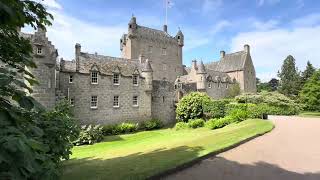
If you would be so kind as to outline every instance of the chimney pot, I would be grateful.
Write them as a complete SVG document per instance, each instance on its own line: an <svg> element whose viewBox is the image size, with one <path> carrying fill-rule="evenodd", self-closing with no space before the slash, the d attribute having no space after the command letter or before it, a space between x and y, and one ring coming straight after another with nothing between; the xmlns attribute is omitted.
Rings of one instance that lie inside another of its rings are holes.
<svg viewBox="0 0 320 180"><path fill-rule="evenodd" d="M250 53L250 46L247 44L245 44L244 47L244 51L248 53Z"/></svg>
<svg viewBox="0 0 320 180"><path fill-rule="evenodd" d="M225 56L225 51L220 51L220 58L224 58Z"/></svg>
<svg viewBox="0 0 320 180"><path fill-rule="evenodd" d="M167 25L164 25L163 27L163 31L166 32L167 32L167 27L168 29Z"/></svg>

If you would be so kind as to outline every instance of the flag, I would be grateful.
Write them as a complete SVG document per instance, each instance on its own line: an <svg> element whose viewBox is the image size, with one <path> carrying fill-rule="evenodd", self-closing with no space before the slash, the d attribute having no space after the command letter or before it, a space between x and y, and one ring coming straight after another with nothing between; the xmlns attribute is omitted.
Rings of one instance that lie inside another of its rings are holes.
<svg viewBox="0 0 320 180"><path fill-rule="evenodd" d="M166 0L167 2L167 6L168 8L172 8L174 4L171 0Z"/></svg>

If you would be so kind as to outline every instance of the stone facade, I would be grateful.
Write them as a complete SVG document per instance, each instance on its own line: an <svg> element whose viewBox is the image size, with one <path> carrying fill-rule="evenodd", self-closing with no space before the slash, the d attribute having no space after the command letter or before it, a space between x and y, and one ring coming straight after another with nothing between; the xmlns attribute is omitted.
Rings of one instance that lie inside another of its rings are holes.
<svg viewBox="0 0 320 180"><path fill-rule="evenodd" d="M160 119L166 123L174 122L175 118L175 105L182 97L190 92L196 91L205 92L213 98L222 98L228 96L228 89L239 82L242 92L255 92L255 70L251 59L249 46L245 44L245 49L239 52L227 54L222 50L220 61L204 64L195 60L190 68L182 65L182 49L184 45L184 36L180 29L174 37L167 33L167 25L162 31L138 25L136 18L132 17L128 25L128 33L123 35L120 40L121 58L93 54L82 52L80 43L75 45L75 60L65 60L61 58L60 62L56 64L57 51L47 38L45 32L40 29L34 34L21 34L30 39L34 47L34 58L39 68L31 70L41 83L34 88L34 97L47 108L54 107L56 99L67 98L73 106L75 116L82 123L107 124L120 123L126 121L133 121L138 122L153 118Z"/></svg>

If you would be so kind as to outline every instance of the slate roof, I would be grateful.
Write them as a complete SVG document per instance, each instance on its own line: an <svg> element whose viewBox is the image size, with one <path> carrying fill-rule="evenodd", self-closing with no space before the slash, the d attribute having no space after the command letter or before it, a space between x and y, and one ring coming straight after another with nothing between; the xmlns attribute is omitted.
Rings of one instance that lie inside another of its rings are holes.
<svg viewBox="0 0 320 180"><path fill-rule="evenodd" d="M245 62L247 57L247 53L244 51L240 51L233 53L227 54L226 53L224 58L220 59L220 61L213 62L205 65L207 69L211 69L211 70L224 72L239 71L244 69Z"/></svg>
<svg viewBox="0 0 320 180"><path fill-rule="evenodd" d="M139 64L141 63L137 60L127 59L123 58L119 58L94 54L85 53L81 52L81 54L79 57L80 65L79 69L79 73L83 73L86 74L90 73L92 69L96 69L102 74L108 75L112 75L115 72L119 72L124 76L131 76L136 73L141 73L144 64ZM66 72L75 72L76 70L76 62L74 61L62 61L61 64L61 71Z"/></svg>
<svg viewBox="0 0 320 180"><path fill-rule="evenodd" d="M174 41L176 42L176 39L166 32L161 30L151 28L139 25L137 25L137 33L140 37L144 38L153 39L165 40Z"/></svg>

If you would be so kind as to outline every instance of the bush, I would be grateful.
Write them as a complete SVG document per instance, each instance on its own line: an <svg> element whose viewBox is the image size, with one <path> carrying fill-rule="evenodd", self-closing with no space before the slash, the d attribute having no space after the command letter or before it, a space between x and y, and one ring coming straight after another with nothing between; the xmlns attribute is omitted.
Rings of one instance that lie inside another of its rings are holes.
<svg viewBox="0 0 320 180"><path fill-rule="evenodd" d="M227 117L228 117L232 119L237 122L240 122L246 120L249 116L248 111L246 110L236 109L234 109L230 111Z"/></svg>
<svg viewBox="0 0 320 180"><path fill-rule="evenodd" d="M115 133L116 134L123 134L135 132L138 130L138 124L127 122L123 122L125 123L122 123L116 126Z"/></svg>
<svg viewBox="0 0 320 180"><path fill-rule="evenodd" d="M189 120L188 125L190 128L194 128L194 129L199 127L203 127L205 123L206 122L202 119L196 119L194 120Z"/></svg>
<svg viewBox="0 0 320 180"><path fill-rule="evenodd" d="M175 130L179 130L188 129L189 128L188 123L184 122L177 122L175 126Z"/></svg>
<svg viewBox="0 0 320 180"><path fill-rule="evenodd" d="M205 128L206 127L213 130L214 129L216 129L221 128L234 122L236 121L232 118L233 117L227 116L226 117L218 119L212 119L208 120L205 124Z"/></svg>
<svg viewBox="0 0 320 180"><path fill-rule="evenodd" d="M198 92L193 92L185 96L181 99L177 105L176 113L176 117L178 121L181 121L186 122L190 119L195 119L204 117L203 116L204 110L204 106L212 102L212 99L207 94Z"/></svg>
<svg viewBox="0 0 320 180"><path fill-rule="evenodd" d="M91 125L85 125L81 126L81 129L79 137L74 143L74 144L78 146L81 145L90 144L90 145L101 141L102 139L103 141L103 127L100 125L93 125L89 124Z"/></svg>
<svg viewBox="0 0 320 180"><path fill-rule="evenodd" d="M294 115L299 113L301 106L291 99L282 94L275 92L262 92L258 94L247 94L241 95L236 97L235 100L240 103L240 104L245 102L250 103L257 104L258 106L262 106L257 108L259 112L260 114L262 109L264 114L265 113L271 115ZM251 112L251 107L250 110Z"/></svg>
<svg viewBox="0 0 320 180"><path fill-rule="evenodd" d="M157 119L152 119L141 123L141 126L140 124L139 129L144 130L150 130L159 129L163 127L163 122Z"/></svg>
<svg viewBox="0 0 320 180"><path fill-rule="evenodd" d="M214 100L210 103L207 103L204 107L204 111L206 118L210 119L213 118L220 118L225 116L226 114L226 105L230 103L230 100L226 99L221 99L223 100Z"/></svg>
<svg viewBox="0 0 320 180"><path fill-rule="evenodd" d="M107 125L103 125L102 132L103 130L103 135L105 136L112 135L116 135L117 133L117 126L119 125L115 124L111 124Z"/></svg>

